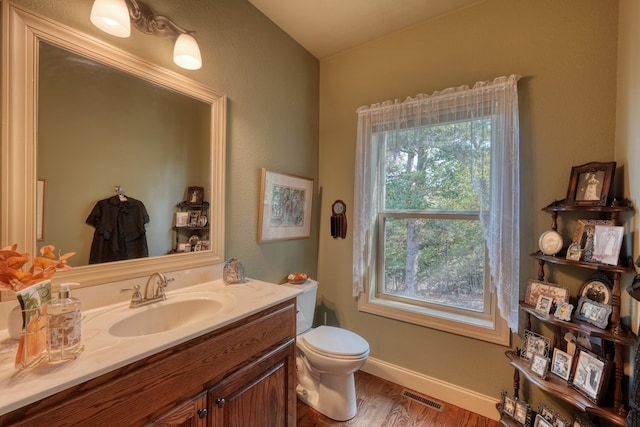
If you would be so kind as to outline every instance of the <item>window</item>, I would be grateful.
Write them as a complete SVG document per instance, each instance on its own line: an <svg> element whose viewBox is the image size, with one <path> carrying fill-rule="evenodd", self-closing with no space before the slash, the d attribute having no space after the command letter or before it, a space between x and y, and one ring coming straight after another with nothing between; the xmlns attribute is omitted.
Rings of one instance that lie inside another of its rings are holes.
<svg viewBox="0 0 640 427"><path fill-rule="evenodd" d="M473 93L477 89L460 88L448 91L446 96L421 97L400 103L377 105L360 110L356 188L354 246L354 283L362 285L355 289L360 310L493 342L508 344L508 330L498 311L499 300L494 289L507 294L509 315L514 301L517 309L518 276L509 275L508 280L516 280L504 286L505 272L517 272L511 260L490 261L518 246L519 240L504 242L518 235L514 232L494 233L506 227L518 230L517 220L513 222L514 201L507 202L506 216L503 202L504 176L517 176L517 162L499 163L505 152L513 154L512 143L501 138L506 117L511 121L513 111L504 115L498 98L486 95L486 85L482 84L482 93ZM509 294L515 288L516 296Z"/></svg>

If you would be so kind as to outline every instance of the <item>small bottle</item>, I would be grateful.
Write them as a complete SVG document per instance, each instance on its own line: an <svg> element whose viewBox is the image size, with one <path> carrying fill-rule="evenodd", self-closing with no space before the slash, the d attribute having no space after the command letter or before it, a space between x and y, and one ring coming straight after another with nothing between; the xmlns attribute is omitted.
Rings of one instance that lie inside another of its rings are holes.
<svg viewBox="0 0 640 427"><path fill-rule="evenodd" d="M47 348L50 361L61 361L75 358L84 349L81 345L81 321L80 300L71 296L70 290L70 286L77 285L76 283L66 283L61 285L58 298L49 302L47 306L48 327L47 336Z"/></svg>

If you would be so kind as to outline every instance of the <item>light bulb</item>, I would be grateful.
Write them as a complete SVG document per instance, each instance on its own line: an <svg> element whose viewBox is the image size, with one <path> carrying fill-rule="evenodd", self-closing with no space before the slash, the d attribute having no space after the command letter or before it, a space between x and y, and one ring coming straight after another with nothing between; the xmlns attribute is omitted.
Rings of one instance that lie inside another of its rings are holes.
<svg viewBox="0 0 640 427"><path fill-rule="evenodd" d="M125 38L130 36L130 19L128 7L124 0L95 0L91 11L90 20L94 25L103 31L114 36Z"/></svg>
<svg viewBox="0 0 640 427"><path fill-rule="evenodd" d="M183 33L177 38L174 48L174 63L185 69L194 70L201 68L202 64L201 56L199 47L195 39L190 34Z"/></svg>

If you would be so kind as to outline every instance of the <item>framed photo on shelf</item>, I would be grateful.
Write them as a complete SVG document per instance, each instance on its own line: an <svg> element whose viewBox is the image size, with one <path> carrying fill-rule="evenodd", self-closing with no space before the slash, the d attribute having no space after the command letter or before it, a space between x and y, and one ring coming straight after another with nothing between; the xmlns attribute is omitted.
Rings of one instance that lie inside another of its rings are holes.
<svg viewBox="0 0 640 427"><path fill-rule="evenodd" d="M606 206L614 175L616 166L616 162L591 162L578 166L572 167L566 200L566 204L572 206Z"/></svg>
<svg viewBox="0 0 640 427"><path fill-rule="evenodd" d="M542 379L546 379L548 373L549 365L549 359L548 357L533 353L531 359L530 370Z"/></svg>
<svg viewBox="0 0 640 427"><path fill-rule="evenodd" d="M576 224L576 228L573 241L581 246L582 250L580 261L588 262L592 262L594 247L595 226L599 225L606 226L615 226L614 221L610 220L599 220L579 219Z"/></svg>
<svg viewBox="0 0 640 427"><path fill-rule="evenodd" d="M527 286L524 302L527 304L535 307L537 305L540 294L546 296L553 298L553 304L557 305L562 302L569 302L570 293L568 288L554 284L538 280L530 279Z"/></svg>
<svg viewBox="0 0 640 427"><path fill-rule="evenodd" d="M571 321L571 314L573 310L574 306L573 305L566 302L563 302L556 306L555 314L554 312L554 317L555 317L561 320L567 321Z"/></svg>
<svg viewBox="0 0 640 427"><path fill-rule="evenodd" d="M602 304L610 304L612 296L612 284L608 278L603 275L594 277L589 279L580 286L577 294L578 298L583 297Z"/></svg>
<svg viewBox="0 0 640 427"><path fill-rule="evenodd" d="M176 227L187 227L189 224L189 212L183 211L179 212L176 212Z"/></svg>
<svg viewBox="0 0 640 427"><path fill-rule="evenodd" d="M592 258L595 261L610 265L618 265L624 232L624 226L612 226L596 225L594 233L594 248Z"/></svg>
<svg viewBox="0 0 640 427"><path fill-rule="evenodd" d="M507 391L503 390L501 394L501 412L509 417L513 417L514 415L516 404L516 399L509 395Z"/></svg>
<svg viewBox="0 0 640 427"><path fill-rule="evenodd" d="M189 204L195 205L199 205L203 204L204 198L204 188L202 187L192 186L194 187L188 187L188 192L187 196L188 196L187 200Z"/></svg>
<svg viewBox="0 0 640 427"><path fill-rule="evenodd" d="M531 406L527 403L520 400L515 400L515 407L512 419L519 425L525 427L529 426L531 421L532 413Z"/></svg>
<svg viewBox="0 0 640 427"><path fill-rule="evenodd" d="M589 399L598 405L602 402L611 372L612 362L603 357L599 356L581 348L577 347L574 357L574 365L569 380L569 384Z"/></svg>
<svg viewBox="0 0 640 427"><path fill-rule="evenodd" d="M541 313L545 314L549 314L550 311L553 305L553 297L540 294L542 295L539 295L535 310Z"/></svg>
<svg viewBox="0 0 640 427"><path fill-rule="evenodd" d="M606 329L609 321L609 318L612 312L612 306L607 304L602 304L585 297L580 297L576 310L575 317L578 319L588 322L601 329Z"/></svg>
<svg viewBox="0 0 640 427"><path fill-rule="evenodd" d="M596 424L591 421L585 414L581 413L577 413L574 418L573 422L570 427L597 427Z"/></svg>
<svg viewBox="0 0 640 427"><path fill-rule="evenodd" d="M554 348L554 352L550 369L552 373L568 382L568 380L571 372L573 357L568 353L557 348Z"/></svg>
<svg viewBox="0 0 640 427"><path fill-rule="evenodd" d="M539 414L537 414L534 422L533 427L555 427L549 421L544 418Z"/></svg>
<svg viewBox="0 0 640 427"><path fill-rule="evenodd" d="M546 357L548 356L550 344L550 339L541 335L535 333L529 330L525 330L523 334L522 344L522 348L520 352L520 355L524 360L531 361L534 354L540 355Z"/></svg>
<svg viewBox="0 0 640 427"><path fill-rule="evenodd" d="M311 215L314 183L313 179L273 172L263 168L262 172L258 232L258 243L273 241L309 238L311 227Z"/></svg>

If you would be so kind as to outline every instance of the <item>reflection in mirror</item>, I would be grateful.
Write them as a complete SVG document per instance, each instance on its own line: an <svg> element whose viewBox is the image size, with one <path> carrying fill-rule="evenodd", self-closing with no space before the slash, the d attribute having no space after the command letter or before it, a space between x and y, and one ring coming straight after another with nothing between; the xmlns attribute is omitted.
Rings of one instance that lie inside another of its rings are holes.
<svg viewBox="0 0 640 427"><path fill-rule="evenodd" d="M8 2L2 2L2 28L5 45L2 75L4 91L3 97L2 170L0 202L0 235L3 245L17 243L21 251L35 253L42 244L49 243L64 251L79 252L72 260L79 265L71 271L58 273L53 282L78 282L86 286L143 276L155 271L166 272L219 263L224 259L224 180L226 96L181 75L151 64L89 36L59 25ZM115 185L121 185L128 196L143 201L151 218L146 228L150 257L86 266L94 229L84 223L96 202L114 196ZM166 255L175 245L172 229L177 204L186 197L187 186L204 186L204 199L210 202L208 216L210 249L197 253ZM42 224L36 217L36 177L45 180ZM88 88L91 81L101 87L113 85L102 94ZM44 240L37 242L36 222Z"/></svg>
<svg viewBox="0 0 640 427"><path fill-rule="evenodd" d="M145 228L149 256L162 256L175 249L176 241L172 230L177 202L185 200L187 187L198 185L210 190L210 105L45 42L39 42L37 177L47 182L44 198L42 241L37 245L52 244L64 251L75 251L76 255L69 260L72 266L87 265L95 229L85 222L97 202L104 199L119 200L113 189L118 185L122 187L128 204L118 218L126 218L123 225L131 229L126 244L118 233L117 221L106 221L109 239L97 237L106 246L131 247L119 259L135 258L144 254L138 249L145 235L138 234L139 227L144 231L145 225L134 211L133 200L142 202L150 219ZM110 260L109 250L99 251L104 256L94 256L91 263ZM100 206L119 206L102 202Z"/></svg>

